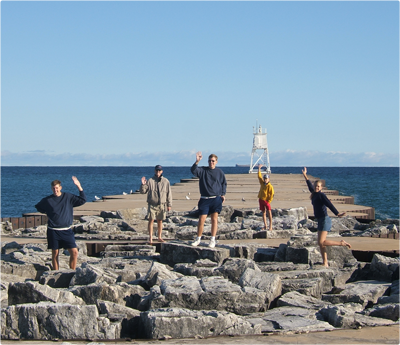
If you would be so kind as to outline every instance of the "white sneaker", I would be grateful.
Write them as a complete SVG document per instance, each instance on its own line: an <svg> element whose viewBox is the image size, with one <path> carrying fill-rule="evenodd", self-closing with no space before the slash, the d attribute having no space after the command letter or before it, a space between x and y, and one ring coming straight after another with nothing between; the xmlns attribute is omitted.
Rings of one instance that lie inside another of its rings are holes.
<svg viewBox="0 0 400 345"><path fill-rule="evenodd" d="M208 247L213 248L215 247L216 243L216 241L212 239L211 239L209 244Z"/></svg>
<svg viewBox="0 0 400 345"><path fill-rule="evenodd" d="M190 246L198 246L200 243L201 241L202 240L198 239L196 240L190 244L192 245Z"/></svg>

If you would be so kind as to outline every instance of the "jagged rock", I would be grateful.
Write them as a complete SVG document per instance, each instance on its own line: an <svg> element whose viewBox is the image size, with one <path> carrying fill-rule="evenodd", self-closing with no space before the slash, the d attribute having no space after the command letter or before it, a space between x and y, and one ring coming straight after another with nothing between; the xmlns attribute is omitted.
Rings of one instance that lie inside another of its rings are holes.
<svg viewBox="0 0 400 345"><path fill-rule="evenodd" d="M302 294L296 291L292 291L282 295L277 301L277 306L279 307L284 306L304 308L312 310L319 310L324 307L330 304L329 302L322 301L316 298Z"/></svg>
<svg viewBox="0 0 400 345"><path fill-rule="evenodd" d="M3 242L1 246L1 254L8 254L19 250L24 247L23 246L14 241L10 242Z"/></svg>
<svg viewBox="0 0 400 345"><path fill-rule="evenodd" d="M198 279L194 277L181 277L177 279L167 279L163 281L160 287L160 291L163 296L164 302L163 306L178 308L199 309L197 306L200 296L203 292Z"/></svg>
<svg viewBox="0 0 400 345"><path fill-rule="evenodd" d="M100 216L101 217L104 219L109 218L117 218L117 214L116 212L106 211L101 211Z"/></svg>
<svg viewBox="0 0 400 345"><path fill-rule="evenodd" d="M287 244L280 244L274 258L275 263L276 262L285 262L286 258L286 256Z"/></svg>
<svg viewBox="0 0 400 345"><path fill-rule="evenodd" d="M321 278L322 280L321 285L320 285L322 293L330 291L332 289L333 285L332 286L333 279L336 273L336 270L331 269L325 268L315 269L300 270L290 271L281 271L276 273L284 280L289 279L300 279ZM319 298L319 292L318 295Z"/></svg>
<svg viewBox="0 0 400 345"><path fill-rule="evenodd" d="M204 292L200 295L197 309L210 310L224 310L241 315L248 313L256 312L266 310L266 306L265 302L267 297L265 292L254 288L246 287L242 288L238 285L232 283L228 280L221 277L206 277L201 279L200 283Z"/></svg>
<svg viewBox="0 0 400 345"><path fill-rule="evenodd" d="M154 259L159 256L159 253L156 253L156 249L155 246L149 245L108 245L105 249L101 254L102 257L116 257L118 256L128 258L133 258L150 257Z"/></svg>
<svg viewBox="0 0 400 345"><path fill-rule="evenodd" d="M109 284L113 284L117 282L118 275L114 273L106 268L103 268L97 265L92 265L87 263L83 263L82 266L77 268L75 275L71 278L70 286L81 285L86 285L94 283L99 283L104 282Z"/></svg>
<svg viewBox="0 0 400 345"><path fill-rule="evenodd" d="M99 300L97 302L97 306L100 314L106 314L108 319L112 321L121 321L121 333L119 338L144 338L145 335L141 326L140 321L140 311L138 310L123 306L112 302Z"/></svg>
<svg viewBox="0 0 400 345"><path fill-rule="evenodd" d="M399 319L399 306L398 301L397 299L397 304L392 304L378 305L366 310L363 314L368 316L375 317L392 320L393 321L398 321Z"/></svg>
<svg viewBox="0 0 400 345"><path fill-rule="evenodd" d="M218 245L214 248L210 248L202 244L197 247L193 247L189 244L169 242L170 243L163 243L161 247L160 260L163 263L173 266L177 263L193 263L200 259L208 259L212 261L216 262L220 264L227 258L229 258L230 254L229 249L220 248Z"/></svg>
<svg viewBox="0 0 400 345"><path fill-rule="evenodd" d="M246 269L250 268L256 271L260 271L256 263L252 260L236 258L232 258L226 260L222 266L218 267L215 271L219 272L224 278L226 278L235 283L238 283L241 277L246 270Z"/></svg>
<svg viewBox="0 0 400 345"><path fill-rule="evenodd" d="M125 209L117 210L116 212L117 218L124 219L124 220L139 219L145 219L145 218L147 214L147 208L143 207L144 208Z"/></svg>
<svg viewBox="0 0 400 345"><path fill-rule="evenodd" d="M175 235L176 239L183 240L192 240L196 235L197 237L197 227L193 226L182 226L177 230Z"/></svg>
<svg viewBox="0 0 400 345"><path fill-rule="evenodd" d="M280 307L269 310L264 313L252 314L245 317L246 320L252 324L252 326L260 325L262 333L268 333L272 332L277 333L283 333L283 334L291 332L301 333L306 332L325 331L329 331L335 328L327 322L318 320L316 314L317 314L316 310L294 307Z"/></svg>
<svg viewBox="0 0 400 345"><path fill-rule="evenodd" d="M45 285L47 285L53 288L68 288L70 285L71 280L75 274L75 270L74 270L69 269L69 270L47 271L43 273L39 280L40 284Z"/></svg>
<svg viewBox="0 0 400 345"><path fill-rule="evenodd" d="M219 240L230 240L249 239L253 239L253 237L255 233L255 231L250 229L243 229L245 230L240 230L232 231L218 235L217 236L216 238Z"/></svg>
<svg viewBox="0 0 400 345"><path fill-rule="evenodd" d="M7 274L19 276L24 279L29 279L38 280L44 271L50 270L50 268L40 264L36 264L21 262L17 263L13 262L4 262L3 260L1 267L1 274Z"/></svg>
<svg viewBox="0 0 400 345"><path fill-rule="evenodd" d="M389 283L384 284L378 281L361 281L363 282L350 283L345 286L343 291L338 294L326 294L322 295L322 300L327 301L334 304L345 303L359 303L364 307L371 303L376 304L379 297L383 296L386 291L390 285Z"/></svg>
<svg viewBox="0 0 400 345"><path fill-rule="evenodd" d="M208 276L218 275L221 273L215 271L218 266L218 264L210 260L206 259L202 260L197 260L196 263L192 264L188 263L182 264L176 264L174 267L174 271L178 272L185 275L191 276L195 276L198 278L200 278Z"/></svg>
<svg viewBox="0 0 400 345"><path fill-rule="evenodd" d="M398 280L399 278L399 264L400 260L398 257L396 258L385 257L385 256L375 253L371 262L370 270L373 279L385 281L390 282L395 279Z"/></svg>
<svg viewBox="0 0 400 345"><path fill-rule="evenodd" d="M1 233L6 235L12 233L13 231L12 223L9 221L4 221L6 222L2 222L0 223L1 225Z"/></svg>
<svg viewBox="0 0 400 345"><path fill-rule="evenodd" d="M242 288L246 287L250 287L258 289L266 292L266 299L265 301L267 309L269 308L271 304L275 299L281 295L282 291L282 286L281 279L278 275L266 272L262 272L258 269L247 268L239 280L239 284Z"/></svg>
<svg viewBox="0 0 400 345"><path fill-rule="evenodd" d="M302 270L306 270L310 268L311 267L307 264L295 264L291 262L258 262L257 265L259 267L261 271L266 272L272 272L289 271Z"/></svg>
<svg viewBox="0 0 400 345"><path fill-rule="evenodd" d="M67 303L73 305L84 305L85 303L82 299L76 296L68 291L51 288L50 286L28 281L29 282L10 283L8 290L8 304L12 305L30 303L37 303L41 301L47 301L57 303Z"/></svg>
<svg viewBox="0 0 400 345"><path fill-rule="evenodd" d="M159 309L142 312L141 317L147 338L152 339L164 339L167 335L173 338L192 338L197 336L204 337L208 337L222 335L240 335L261 334L260 326L256 325L252 325L241 317L228 312L211 310L212 311L195 311L186 309L170 308L164 309Z"/></svg>
<svg viewBox="0 0 400 345"><path fill-rule="evenodd" d="M321 298L322 293L323 289L324 281L322 278L318 277L317 278L299 279L282 279L282 294L292 291L297 291L300 293L318 298Z"/></svg>
<svg viewBox="0 0 400 345"><path fill-rule="evenodd" d="M104 283L99 283L80 286L75 286L69 289L73 294L82 298L86 304L96 304L96 300L104 300L116 303L125 306L137 309L140 302L141 298L147 294L146 290L138 285L130 285L126 283L119 283L112 285L102 282Z"/></svg>
<svg viewBox="0 0 400 345"><path fill-rule="evenodd" d="M287 238L296 235L308 235L312 232L307 229L290 229L280 230L276 229L271 231L267 230L263 230L259 231L254 234L254 238L265 238L270 239L283 238Z"/></svg>
<svg viewBox="0 0 400 345"><path fill-rule="evenodd" d="M153 262L153 263L143 280L147 285L149 288L155 285L161 285L162 281L165 279L176 279L182 276L182 274L170 270L164 265L160 264L156 262Z"/></svg>
<svg viewBox="0 0 400 345"><path fill-rule="evenodd" d="M370 327L381 326L385 326L390 325L395 323L391 320L375 317L371 317L360 314L363 308L360 304L358 308L356 303L351 303L351 304L328 306L322 308L319 312L325 320L335 327L342 328L356 328L368 326Z"/></svg>
<svg viewBox="0 0 400 345"><path fill-rule="evenodd" d="M234 210L232 206L226 205L227 206L223 206L221 211L219 215L219 217L221 217L223 218L225 222L230 222L232 218L233 213L234 215Z"/></svg>
<svg viewBox="0 0 400 345"><path fill-rule="evenodd" d="M104 218L100 216L83 216L79 218L82 223L86 223L97 222L104 223Z"/></svg>
<svg viewBox="0 0 400 345"><path fill-rule="evenodd" d="M100 316L95 305L87 305L81 306L75 305L44 302L37 304L25 304L13 306L1 310L1 339L34 339L41 340L74 339L78 340L85 339L119 339L121 331L121 324L115 322L111 323L109 319Z"/></svg>

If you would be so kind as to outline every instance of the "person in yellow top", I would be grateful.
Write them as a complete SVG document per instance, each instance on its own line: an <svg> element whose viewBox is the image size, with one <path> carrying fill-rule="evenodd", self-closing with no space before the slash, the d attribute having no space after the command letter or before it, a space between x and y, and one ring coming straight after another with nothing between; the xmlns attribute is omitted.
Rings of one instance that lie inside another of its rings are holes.
<svg viewBox="0 0 400 345"><path fill-rule="evenodd" d="M260 189L258 194L260 210L262 211L262 213L264 224L264 229L267 230L266 212L268 209L269 226L269 230L272 230L272 216L271 207L270 203L272 202L274 194L274 188L270 182L269 175L266 174L262 177L261 170L262 165L260 164L258 167L258 177L260 184Z"/></svg>

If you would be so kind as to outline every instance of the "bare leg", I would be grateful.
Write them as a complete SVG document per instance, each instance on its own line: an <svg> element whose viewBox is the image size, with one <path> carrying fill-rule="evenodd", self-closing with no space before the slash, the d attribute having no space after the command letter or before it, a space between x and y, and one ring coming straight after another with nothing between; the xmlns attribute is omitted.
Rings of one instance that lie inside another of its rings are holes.
<svg viewBox="0 0 400 345"><path fill-rule="evenodd" d="M211 214L211 236L213 236L215 237L217 232L218 226L218 213L216 212Z"/></svg>
<svg viewBox="0 0 400 345"><path fill-rule="evenodd" d="M149 219L148 224L149 240L149 244L152 244L153 232L153 225L154 221L153 219Z"/></svg>
<svg viewBox="0 0 400 345"><path fill-rule="evenodd" d="M318 242L320 249L321 254L323 262L323 266L328 267L327 253L326 251L325 240L327 235L327 231L318 231Z"/></svg>
<svg viewBox="0 0 400 345"><path fill-rule="evenodd" d="M267 227L266 214L266 210L264 210L263 209L262 214L264 224L264 228L266 231Z"/></svg>
<svg viewBox="0 0 400 345"><path fill-rule="evenodd" d="M271 210L268 210L269 225L269 229L271 232L272 228L272 214Z"/></svg>
<svg viewBox="0 0 400 345"><path fill-rule="evenodd" d="M76 248L68 248L68 249L70 256L69 265L71 269L75 270L76 268L78 256L78 249Z"/></svg>
<svg viewBox="0 0 400 345"><path fill-rule="evenodd" d="M162 236L162 220L157 220L158 232L158 241L160 242L164 242L164 239L163 241L161 234Z"/></svg>
<svg viewBox="0 0 400 345"><path fill-rule="evenodd" d="M350 249L351 245L345 241L344 240L338 241L326 240L327 232L328 231L318 231L318 243L320 247L321 254L323 262L324 267L328 267L328 263L327 256L326 247L329 246L345 246Z"/></svg>
<svg viewBox="0 0 400 345"><path fill-rule="evenodd" d="M53 270L58 270L59 268L59 249L52 249L52 262Z"/></svg>
<svg viewBox="0 0 400 345"><path fill-rule="evenodd" d="M198 229L197 233L197 237L201 237L204 229L204 224L207 217L207 215L200 215L199 218Z"/></svg>

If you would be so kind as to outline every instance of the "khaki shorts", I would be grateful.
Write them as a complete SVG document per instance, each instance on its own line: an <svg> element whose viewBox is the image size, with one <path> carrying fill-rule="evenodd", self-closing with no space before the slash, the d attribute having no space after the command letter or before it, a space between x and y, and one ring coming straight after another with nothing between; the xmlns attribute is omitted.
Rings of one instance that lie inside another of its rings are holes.
<svg viewBox="0 0 400 345"><path fill-rule="evenodd" d="M147 215L149 220L153 219L154 220L165 220L166 218L166 209L165 205L158 205L156 206L148 205L148 211Z"/></svg>

